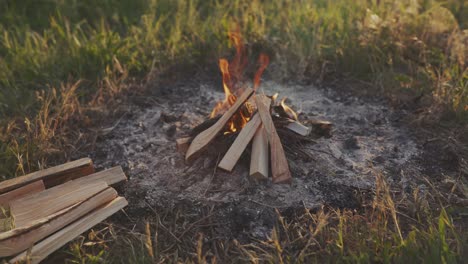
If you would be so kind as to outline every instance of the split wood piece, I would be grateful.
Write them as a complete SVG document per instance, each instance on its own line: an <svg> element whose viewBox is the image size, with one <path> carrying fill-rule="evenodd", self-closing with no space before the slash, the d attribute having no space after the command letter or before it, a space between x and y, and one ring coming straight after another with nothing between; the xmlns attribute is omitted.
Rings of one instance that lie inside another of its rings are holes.
<svg viewBox="0 0 468 264"><path fill-rule="evenodd" d="M257 95L255 98L256 104L268 137L268 140L270 144L272 179L273 183L290 183L292 179L285 153L271 117L270 110L268 106L269 98L264 95Z"/></svg>
<svg viewBox="0 0 468 264"><path fill-rule="evenodd" d="M242 129L231 146L230 147L219 164L218 167L227 171L231 172L233 168L236 164L242 154L247 146L254 136L256 132L261 124L261 119L259 115L255 114L252 118Z"/></svg>
<svg viewBox="0 0 468 264"><path fill-rule="evenodd" d="M82 184L78 182L71 181L59 186L54 187L45 191L28 196L12 202L10 205L10 212L13 219L15 228L20 228L26 226L39 219L46 217L72 205L81 202L106 189L109 186L104 182L95 182L88 184Z"/></svg>
<svg viewBox="0 0 468 264"><path fill-rule="evenodd" d="M325 120L315 119L313 119L308 122L309 123L312 125L314 133L321 136L330 137L332 136L332 131L333 123L330 122Z"/></svg>
<svg viewBox="0 0 468 264"><path fill-rule="evenodd" d="M3 209L8 210L9 206L9 203L13 201L29 195L43 191L45 188L44 184L42 180L39 180L26 185L19 188L0 195L0 211L3 207Z"/></svg>
<svg viewBox="0 0 468 264"><path fill-rule="evenodd" d="M191 142L192 142L192 137L183 137L185 138L180 138L176 139L177 149L178 152L182 154L185 154L187 151L189 147Z"/></svg>
<svg viewBox="0 0 468 264"><path fill-rule="evenodd" d="M299 123L301 122L290 120L294 122L289 123L286 127L287 128L292 131L298 134L303 136L307 136L310 134L311 130L311 128L303 125L303 124Z"/></svg>
<svg viewBox="0 0 468 264"><path fill-rule="evenodd" d="M128 180L121 167L122 166L117 166L112 168L102 171L85 176L74 180L71 182L75 182L75 184L79 184L81 185L93 183L102 181L106 183L107 185L111 186L123 181L124 181Z"/></svg>
<svg viewBox="0 0 468 264"><path fill-rule="evenodd" d="M109 187L81 203L73 205L47 217L34 222L29 225L22 228L16 228L7 232L0 234L0 257L12 256L21 252L31 247L35 243L50 235L87 214L93 210L114 200L117 196L117 192L113 188Z"/></svg>
<svg viewBox="0 0 468 264"><path fill-rule="evenodd" d="M246 88L240 97L238 97L236 101L227 112L225 112L221 118L212 126L199 134L195 137L188 149L186 155L186 161L191 162L206 148L209 143L213 141L219 132L224 128L226 124L230 119L237 111L249 98L254 92L251 88Z"/></svg>
<svg viewBox="0 0 468 264"><path fill-rule="evenodd" d="M4 181L0 183L0 194L16 189L20 187L39 180L43 180L44 184L47 188L64 183L64 182L84 176L88 175L94 172L94 168L91 159L87 158L83 158L78 160L66 163L65 164L53 167L28 174L27 175Z"/></svg>
<svg viewBox="0 0 468 264"><path fill-rule="evenodd" d="M262 124L257 131L254 137L252 146L252 150L250 168L250 176L258 180L264 180L268 178L269 166L268 140L264 126Z"/></svg>
<svg viewBox="0 0 468 264"><path fill-rule="evenodd" d="M49 255L84 232L91 228L125 207L128 204L124 197L118 197L104 206L94 211L82 218L69 225L52 235L33 246L30 250L24 252L9 261L9 263L17 263L21 261L30 261L27 263L38 263L44 259Z"/></svg>

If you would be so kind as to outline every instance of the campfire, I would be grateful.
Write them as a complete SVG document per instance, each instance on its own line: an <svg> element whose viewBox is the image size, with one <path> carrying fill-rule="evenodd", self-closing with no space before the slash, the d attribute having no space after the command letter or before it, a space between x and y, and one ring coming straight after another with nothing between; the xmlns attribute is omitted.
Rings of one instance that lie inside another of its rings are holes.
<svg viewBox="0 0 468 264"><path fill-rule="evenodd" d="M269 57L262 53L258 59L259 67L254 76L252 88L242 81L242 74L246 64L244 44L239 32L230 32L229 37L236 48L236 55L230 63L225 59L219 59L219 67L222 74L223 87L225 95L224 99L216 104L212 111L208 120L193 129L191 136L178 139L177 145L180 152L185 152L185 159L189 163L200 157L206 150L216 142L220 142L226 139L236 137L233 141L226 140L231 144L216 166L226 171L231 172L248 146L251 141L250 176L258 180L264 180L268 179L271 164L271 177L273 183L290 183L292 178L285 152L278 131L282 130L283 141L296 141L307 140L312 129L299 122L297 113L286 104L286 97L278 101L278 94L269 96L259 91L261 77L269 62ZM329 129L331 124L327 122L314 122Z"/></svg>

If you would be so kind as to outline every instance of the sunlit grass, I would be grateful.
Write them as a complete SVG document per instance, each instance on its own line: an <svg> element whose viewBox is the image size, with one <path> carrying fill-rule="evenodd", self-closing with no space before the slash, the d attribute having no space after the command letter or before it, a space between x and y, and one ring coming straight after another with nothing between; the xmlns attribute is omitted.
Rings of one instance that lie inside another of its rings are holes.
<svg viewBox="0 0 468 264"><path fill-rule="evenodd" d="M443 194L434 189L431 193L421 194L417 188L411 196L393 195L383 177L377 174L376 183L376 190L371 200L366 201L359 210L324 207L313 210L304 208L291 215L286 215L277 211L273 228L267 239L252 238L250 243L242 242L220 235L212 227L222 227L223 223L218 223L214 213L218 209L202 207L198 209L202 212L194 216L188 208L163 208L147 216L146 220L135 230L112 226L105 232L92 232L88 238L79 239L76 243L68 247L71 253L70 259L80 263L87 263L99 255L101 261L107 263L157 263L172 262L195 263L357 263L460 263L467 254L468 238L462 228L454 224L454 219L446 212L457 208L439 203ZM417 206L417 210L408 209L409 204ZM90 247L84 244L96 245Z"/></svg>
<svg viewBox="0 0 468 264"><path fill-rule="evenodd" d="M271 75L281 80L288 79L330 80L338 76L349 76L372 83L378 92L411 92L415 98L419 93L431 97L434 108L453 112L463 119L467 116L468 92L466 61L466 30L462 32L464 21L458 22L453 14L434 1L328 1L324 0L280 1L171 1L165 0L113 1L107 0L96 3L87 1L7 1L0 13L0 115L3 125L1 152L3 164L10 164L3 171L11 177L17 170L11 170L13 157L34 165L28 165L26 171L37 167L38 160L25 152L24 142L17 144L7 138L12 119L17 124L28 119L33 126L43 103L33 92L43 90L48 94L55 87L71 85L80 80L85 80L75 91L81 107L86 107L89 102L95 103L97 90L101 101L112 97L119 89L115 84L124 85L127 76L141 77L150 72L162 72L174 65L189 65L193 67L215 63L218 57L228 52L227 32L239 26L252 52L267 51L272 58L273 63L269 70ZM450 6L458 17L463 8L453 3ZM125 71L125 77L114 69L116 64ZM107 97L102 96L103 89L107 89ZM25 133L24 128L17 133Z"/></svg>
<svg viewBox="0 0 468 264"><path fill-rule="evenodd" d="M351 78L372 84L369 89L388 94L423 95L430 99L431 114L446 112L454 114L461 123L468 117L467 24L467 7L462 1L334 0L265 1L255 0L199 0L187 1L153 0L122 1L60 0L2 1L0 16L0 180L29 172L69 158L72 153L80 148L88 135L79 129L98 122L96 118L124 99L131 83L144 78L147 74L164 72L176 65L195 67L215 64L219 56L230 56L227 32L239 26L251 54L261 51L267 52L273 61L266 75L279 80L308 80L324 82L340 77ZM314 261L371 262L457 262L465 252L466 238L459 237L450 215L443 209L433 212L415 200L408 203L418 206L417 213L404 221L399 206L388 193L388 187L381 187L372 205L362 212L326 208L317 212L306 211L293 219L285 219L280 215L269 240L249 245L228 241L215 241L218 255L226 257L235 253L233 261L302 262ZM147 233L133 234L123 233L112 251L101 249L88 253L82 244L70 249L71 257L78 262L97 262L106 259L118 262L145 263L156 261L202 261L216 254L202 247L203 236L193 230L187 231L162 220L148 219ZM181 240L173 244L166 230L180 236ZM177 215L169 218L185 222L198 220ZM115 258L109 253L122 248L128 248Z"/></svg>

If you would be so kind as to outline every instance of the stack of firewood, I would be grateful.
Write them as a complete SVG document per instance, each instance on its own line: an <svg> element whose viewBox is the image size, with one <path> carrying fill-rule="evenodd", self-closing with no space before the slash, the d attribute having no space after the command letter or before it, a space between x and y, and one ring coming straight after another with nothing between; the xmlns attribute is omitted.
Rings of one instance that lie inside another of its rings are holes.
<svg viewBox="0 0 468 264"><path fill-rule="evenodd" d="M126 177L120 166L95 173L92 162L88 157L58 166L36 172L20 177L5 181L0 183L0 257L14 257L8 262L13 263L24 261L31 263L38 263L50 254L81 234L107 218L127 205L126 199L118 196L117 191L110 186L126 180Z"/></svg>
<svg viewBox="0 0 468 264"><path fill-rule="evenodd" d="M289 108L284 103L276 104L276 96L269 97L262 94L255 93L253 89L246 88L231 107L222 115L216 119L210 119L216 122L207 121L210 127L206 128L204 123L198 127L203 127L203 131L199 132L193 137L185 137L177 139L177 147L180 152L185 153L186 162L190 163L204 153L207 148L226 134L226 125L233 116L240 111L250 98L250 105L254 105L257 110L253 112L251 117L244 127L240 128L236 135L235 139L217 166L226 171L231 172L248 145L252 142L250 169L250 176L258 180L266 180L269 176L269 168L271 167L272 183L290 183L292 178L285 152L277 130L279 128L294 132L295 136L305 138L311 133L311 128L305 126L298 121L296 113ZM330 127L332 123L320 121L320 125L325 125Z"/></svg>

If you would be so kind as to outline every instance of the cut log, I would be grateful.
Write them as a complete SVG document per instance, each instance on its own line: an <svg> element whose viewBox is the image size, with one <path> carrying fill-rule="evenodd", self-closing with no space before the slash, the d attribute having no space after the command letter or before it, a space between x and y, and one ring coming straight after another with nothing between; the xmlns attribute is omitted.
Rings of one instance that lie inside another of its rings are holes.
<svg viewBox="0 0 468 264"><path fill-rule="evenodd" d="M254 137L252 146L252 150L250 168L250 176L258 180L264 180L268 178L269 157L268 150L268 141L265 129L262 123L257 131Z"/></svg>
<svg viewBox="0 0 468 264"><path fill-rule="evenodd" d="M273 183L290 183L292 179L285 153L271 117L270 110L268 104L270 99L264 95L257 95L255 98L256 104L263 124L267 133L268 140L270 144L272 179Z"/></svg>
<svg viewBox="0 0 468 264"><path fill-rule="evenodd" d="M30 261L27 263L38 263L44 259L49 255L84 232L96 225L123 208L128 204L124 197L118 197L109 203L85 216L45 239L35 245L29 250L22 253L8 262L11 263L17 263L21 261Z"/></svg>
<svg viewBox="0 0 468 264"><path fill-rule="evenodd" d="M316 119L313 119L308 121L308 123L312 125L313 131L313 133L318 135L320 136L331 137L332 135L333 122L332 124L331 122L324 120Z"/></svg>
<svg viewBox="0 0 468 264"><path fill-rule="evenodd" d="M109 187L103 191L80 203L73 205L47 217L34 222L29 225L22 228L16 228L7 232L0 234L0 257L11 256L19 253L31 247L35 243L50 235L76 220L84 216L88 213L97 208L114 200L117 196L117 192L113 188Z"/></svg>
<svg viewBox="0 0 468 264"><path fill-rule="evenodd" d="M249 122L242 129L229 149L224 156L220 163L218 167L227 171L231 172L233 168L236 164L242 154L247 146L254 136L256 132L261 124L261 119L259 115L255 114Z"/></svg>
<svg viewBox="0 0 468 264"><path fill-rule="evenodd" d="M42 180L38 180L40 181L33 182L19 188L0 195L0 208L7 209L9 208L9 204L10 202L21 198L29 195L43 191L45 188L44 184Z"/></svg>
<svg viewBox="0 0 468 264"><path fill-rule="evenodd" d="M81 159L43 170L28 174L27 175L4 181L0 183L0 194L2 194L28 184L39 180L43 180L44 184L47 188L64 183L64 182L84 176L90 174L94 172L94 168L91 159L87 158Z"/></svg>
<svg viewBox="0 0 468 264"><path fill-rule="evenodd" d="M292 131L298 134L303 136L307 136L310 134L311 130L311 128L304 125L297 121L294 121L290 123L285 127Z"/></svg>
<svg viewBox="0 0 468 264"><path fill-rule="evenodd" d="M127 179L120 165L106 170L91 174L80 178L73 180L76 184L81 184L81 185L99 182L102 181L106 183L108 184L106 185L112 186L123 181L126 181Z"/></svg>
<svg viewBox="0 0 468 264"><path fill-rule="evenodd" d="M185 154L187 151L189 147L191 142L192 142L192 137L183 137L185 138L180 138L176 139L177 149L178 152L182 154Z"/></svg>
<svg viewBox="0 0 468 264"><path fill-rule="evenodd" d="M250 88L246 88L242 95L238 97L236 101L232 107L227 111L223 115L214 125L207 129L202 132L195 137L188 149L186 155L186 161L191 162L206 148L209 143L213 141L220 131L224 128L226 124L242 105L247 101L254 91Z"/></svg>
<svg viewBox="0 0 468 264"><path fill-rule="evenodd" d="M71 181L62 185L53 187L42 192L31 195L14 201L10 203L10 212L13 219L15 228L20 228L26 226L39 219L44 218L63 209L85 200L102 191L109 186L104 182L95 182L88 184L84 184L77 182Z"/></svg>

